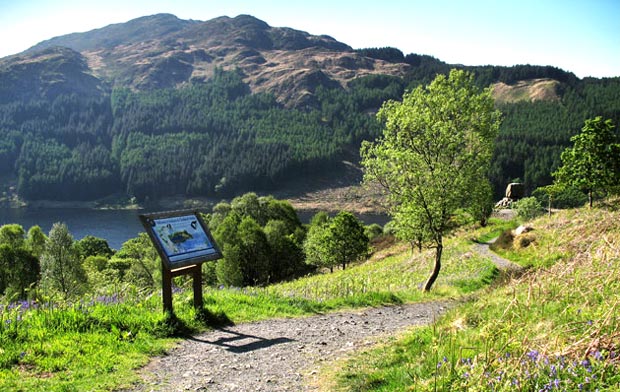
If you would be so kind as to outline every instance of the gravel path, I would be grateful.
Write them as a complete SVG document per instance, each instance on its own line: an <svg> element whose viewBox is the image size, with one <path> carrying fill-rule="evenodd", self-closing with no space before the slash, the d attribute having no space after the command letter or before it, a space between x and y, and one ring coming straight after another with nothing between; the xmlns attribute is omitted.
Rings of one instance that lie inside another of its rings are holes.
<svg viewBox="0 0 620 392"><path fill-rule="evenodd" d="M365 309L360 311L333 313L302 318L276 319L227 327L208 332L183 341L166 356L153 359L141 372L144 381L134 391L311 391L316 390L311 384L322 362L339 358L349 352L374 343L379 339L411 326L431 323L437 316L443 313L451 306L452 302L429 302L416 304Z"/></svg>
<svg viewBox="0 0 620 392"><path fill-rule="evenodd" d="M480 254L484 256L489 258L499 269L504 270L508 272L517 272L523 270L523 267L508 260L499 256L490 250L489 245L495 241L495 238L487 243L474 243L473 249Z"/></svg>
<svg viewBox="0 0 620 392"><path fill-rule="evenodd" d="M455 302L439 301L433 302L384 307L319 315L301 318L275 319L227 327L207 332L183 341L166 356L155 358L140 372L144 381L133 390L138 392L151 391L314 391L313 382L322 363L340 358L352 351L374 344L381 339L415 325L429 324L446 311ZM500 269L515 271L522 268L491 252L487 244L474 244L474 250L491 259Z"/></svg>

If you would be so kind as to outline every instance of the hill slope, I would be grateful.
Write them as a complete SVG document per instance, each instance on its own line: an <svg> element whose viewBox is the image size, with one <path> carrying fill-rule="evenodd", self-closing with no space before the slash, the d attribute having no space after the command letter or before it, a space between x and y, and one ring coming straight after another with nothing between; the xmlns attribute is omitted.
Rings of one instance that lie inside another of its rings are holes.
<svg viewBox="0 0 620 392"><path fill-rule="evenodd" d="M447 64L428 55L405 54L394 48L354 49L325 35L316 36L287 27L273 27L251 16L222 17L207 21L186 21L167 14L156 14L86 32L49 39L20 54L0 59L0 191L13 196L15 188L24 199L90 200L116 193L146 201L170 195L228 197L248 191L278 191L291 195L291 179L319 189L359 183L359 172L352 176L350 168L357 162L360 141L377 138L382 128L373 115L385 100L401 98L403 93L456 67L474 72L477 83L483 87L495 83L496 102L505 115L496 150L491 177L498 198L508 182L521 177L529 191L551 182L550 173L558 166L560 153L587 119L600 115L620 121L620 78L578 80L572 73L550 66L468 67Z"/></svg>
<svg viewBox="0 0 620 392"><path fill-rule="evenodd" d="M620 298L620 217L617 198L599 208L568 210L530 222L535 231L524 234L528 241L516 239L516 248L507 255L531 267L528 272L509 281L505 286L492 288L475 301L452 311L435 326L412 331L392 344L361 354L339 367L334 375L343 391L365 390L369 391L414 389L422 391L443 390L474 390L483 385L495 391L532 390L616 390L620 384L618 353L620 346L620 318L617 309Z"/></svg>
<svg viewBox="0 0 620 392"><path fill-rule="evenodd" d="M80 53L84 56L93 75L113 86L124 86L142 90L177 87L183 84L212 78L215 68L241 71L252 92L270 92L287 107L296 107L311 103L311 97L318 86L332 87L345 87L347 83L356 77L372 74L383 74L403 76L408 68L407 64L394 64L381 60L365 57L353 51L350 47L327 36L316 36L289 28L275 28L260 20L248 15L240 15L234 18L220 17L205 22L181 20L170 14L159 14L144 17L86 32L57 37L35 45L22 55L28 58L40 51L58 46L69 48Z"/></svg>

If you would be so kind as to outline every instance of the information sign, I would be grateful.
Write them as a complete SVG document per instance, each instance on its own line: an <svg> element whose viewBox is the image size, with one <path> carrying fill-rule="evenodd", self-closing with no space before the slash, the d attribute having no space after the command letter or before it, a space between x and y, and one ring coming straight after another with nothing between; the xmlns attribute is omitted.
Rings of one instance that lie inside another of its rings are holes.
<svg viewBox="0 0 620 392"><path fill-rule="evenodd" d="M163 213L140 215L141 221L167 267L173 269L217 259L222 257L221 253L217 247L199 213L194 211L177 211Z"/></svg>
<svg viewBox="0 0 620 392"><path fill-rule="evenodd" d="M162 259L162 297L164 311L173 314L172 287L172 280L175 276L192 275L193 279L194 305L198 311L203 311L202 288L202 277L201 264L207 261L219 259L222 255L211 235L199 212L195 211L175 211L140 215L139 218Z"/></svg>

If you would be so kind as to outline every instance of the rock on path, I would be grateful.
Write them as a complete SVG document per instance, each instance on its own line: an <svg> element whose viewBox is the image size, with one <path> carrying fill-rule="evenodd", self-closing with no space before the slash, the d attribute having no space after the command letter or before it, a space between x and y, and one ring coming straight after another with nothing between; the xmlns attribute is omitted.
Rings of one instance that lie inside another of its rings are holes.
<svg viewBox="0 0 620 392"><path fill-rule="evenodd" d="M204 333L182 342L166 356L155 358L141 372L144 381L133 390L137 391L309 391L316 390L311 384L322 362L339 358L351 351L374 343L381 338L411 326L428 324L450 307L452 302L433 302L374 308L348 312L333 313L300 318L276 319L227 327Z"/></svg>

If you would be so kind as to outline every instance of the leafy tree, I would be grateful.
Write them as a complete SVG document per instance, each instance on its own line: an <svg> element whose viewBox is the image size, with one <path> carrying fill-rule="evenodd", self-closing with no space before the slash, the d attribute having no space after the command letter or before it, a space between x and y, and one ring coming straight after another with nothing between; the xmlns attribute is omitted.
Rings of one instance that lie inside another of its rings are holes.
<svg viewBox="0 0 620 392"><path fill-rule="evenodd" d="M65 224L61 223L55 223L50 230L44 253L41 258L41 270L42 274L41 283L44 289L58 292L68 299L79 294L83 293L86 287L86 277L85 272L80 262L79 256L75 248L73 238Z"/></svg>
<svg viewBox="0 0 620 392"><path fill-rule="evenodd" d="M326 213L319 218L313 220L307 234L303 244L303 248L306 259L306 263L321 268L328 267L332 273L334 265L327 243L327 239L329 235L328 226L328 221L323 221L322 217L328 217Z"/></svg>
<svg viewBox="0 0 620 392"><path fill-rule="evenodd" d="M230 203L217 203L208 219L211 232L223 252L224 258L216 263L215 273L220 284L239 286L246 285L260 285L297 276L305 271L301 249L301 244L305 236L305 231L296 212L289 202L275 199L271 196L258 197L255 193L248 193L233 199Z"/></svg>
<svg viewBox="0 0 620 392"><path fill-rule="evenodd" d="M39 226L36 225L31 227L28 231L26 241L29 248L34 255L39 258L45 250L45 246L47 239L47 237Z"/></svg>
<svg viewBox="0 0 620 392"><path fill-rule="evenodd" d="M363 257L367 256L369 249L369 240L365 232L364 226L359 219L349 212L343 211L335 216L331 221L328 228L327 245L335 264L340 264L344 271L346 265Z"/></svg>
<svg viewBox="0 0 620 392"><path fill-rule="evenodd" d="M281 220L271 220L264 226L264 232L270 251L271 268L273 281L278 281L292 278L298 275L303 270L304 262L304 255L300 245L296 240L294 233L291 233L285 222Z"/></svg>
<svg viewBox="0 0 620 392"><path fill-rule="evenodd" d="M242 260L242 254L241 247L238 245L230 243L223 244L222 250L224 257L217 262L216 267L216 275L219 282L226 286L241 287L244 283L244 279L243 272L241 268Z"/></svg>
<svg viewBox="0 0 620 392"><path fill-rule="evenodd" d="M588 201L588 196L582 192L577 188L573 186L567 186L558 183L550 185L537 188L532 194L541 204L548 206L549 213L552 208L576 208L584 205Z"/></svg>
<svg viewBox="0 0 620 392"><path fill-rule="evenodd" d="M0 294L6 294L13 295L21 299L27 297L27 290L39 281L40 268L40 264L38 259L29 248L25 238L25 233L23 227L18 224L8 224L0 227Z"/></svg>
<svg viewBox="0 0 620 392"><path fill-rule="evenodd" d="M571 138L573 146L565 150L561 155L562 165L553 175L558 183L577 187L588 194L589 207L591 208L593 203L593 192L597 190L607 190L620 184L620 145L613 131L615 127L610 119L604 120L600 116L593 119L587 119L581 133Z"/></svg>
<svg viewBox="0 0 620 392"><path fill-rule="evenodd" d="M332 219L326 219L328 214L318 213L313 217L312 222L305 241L303 245L307 263L318 267L328 267L332 273L334 266L341 265L344 270L347 264L364 256L368 253L369 247L369 239L365 232L365 227L355 216L348 212L343 211L338 214Z"/></svg>
<svg viewBox="0 0 620 392"><path fill-rule="evenodd" d="M26 298L28 289L37 284L40 278L40 263L38 258L25 248L17 248L14 252L15 261L12 280L8 287L9 290L17 294L19 298Z"/></svg>
<svg viewBox="0 0 620 392"><path fill-rule="evenodd" d="M143 232L136 237L125 242L121 247L117 253L113 255L109 262L110 268L117 269L122 280L129 282L141 288L148 288L150 289L160 287L161 277L161 264L158 253L149 238L147 234Z"/></svg>
<svg viewBox="0 0 620 392"><path fill-rule="evenodd" d="M25 242L25 232L22 226L18 224L8 224L0 226L0 244L6 244L13 248L19 248L23 246Z"/></svg>
<svg viewBox="0 0 620 392"><path fill-rule="evenodd" d="M361 151L365 182L377 181L385 190L390 214L401 222L396 228L412 227L411 235L417 235L430 242L436 251L433 271L423 288L429 291L440 272L443 247L443 237L450 228L450 220L456 210L462 208L473 208L485 198L479 197L470 197L471 192L486 182L495 138L499 128L500 114L496 109L489 89L481 90L475 86L472 75L463 71L452 70L448 77L440 75L429 85L404 94L402 102L389 101L385 103L377 116L386 123L382 138L374 143L363 143Z"/></svg>
<svg viewBox="0 0 620 392"><path fill-rule="evenodd" d="M242 263L241 267L244 275L244 285L264 285L270 283L272 274L271 261L271 251L265 233L259 224L251 216L245 216L239 224L238 229L242 254Z"/></svg>
<svg viewBox="0 0 620 392"><path fill-rule="evenodd" d="M105 239L100 238L90 235L88 235L80 240L76 241L75 245L78 252L80 256L83 260L90 256L97 256L97 255L109 257L112 256L113 252L108 243Z"/></svg>

